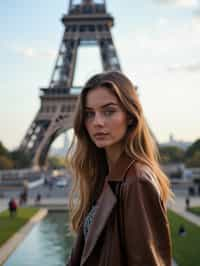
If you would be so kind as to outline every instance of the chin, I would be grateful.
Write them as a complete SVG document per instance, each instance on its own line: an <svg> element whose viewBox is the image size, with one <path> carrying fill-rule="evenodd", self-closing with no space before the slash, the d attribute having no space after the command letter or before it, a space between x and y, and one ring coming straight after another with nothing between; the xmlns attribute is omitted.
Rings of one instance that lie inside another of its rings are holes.
<svg viewBox="0 0 200 266"><path fill-rule="evenodd" d="M99 148L105 148L111 145L109 145L109 144L101 142L95 142L95 145Z"/></svg>
<svg viewBox="0 0 200 266"><path fill-rule="evenodd" d="M95 143L96 147L99 148L106 148L107 146L108 145L99 144Z"/></svg>

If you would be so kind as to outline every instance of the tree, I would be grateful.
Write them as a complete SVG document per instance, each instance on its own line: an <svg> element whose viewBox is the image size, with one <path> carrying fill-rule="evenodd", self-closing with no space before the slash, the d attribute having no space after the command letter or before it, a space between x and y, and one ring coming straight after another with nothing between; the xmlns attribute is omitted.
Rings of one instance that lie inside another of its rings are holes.
<svg viewBox="0 0 200 266"><path fill-rule="evenodd" d="M18 169L23 168L27 168L31 166L31 162L32 158L31 158L30 154L24 152L19 150L15 150L10 153L10 155L11 157L14 162L14 167Z"/></svg>
<svg viewBox="0 0 200 266"><path fill-rule="evenodd" d="M163 164L170 163L178 163L183 162L184 158L185 151L180 148L175 146L164 146L166 147L161 147L159 148L161 160L161 163L165 163Z"/></svg>
<svg viewBox="0 0 200 266"><path fill-rule="evenodd" d="M7 156L9 156L9 152L5 147L1 141L0 142L0 155Z"/></svg>
<svg viewBox="0 0 200 266"><path fill-rule="evenodd" d="M188 148L186 152L185 157L186 160L191 158L197 151L200 151L200 139L197 140Z"/></svg>
<svg viewBox="0 0 200 266"><path fill-rule="evenodd" d="M199 151L195 151L191 157L187 159L186 160L186 166L189 167L200 167L200 149Z"/></svg>
<svg viewBox="0 0 200 266"><path fill-rule="evenodd" d="M7 157L3 155L0 155L0 169L3 170L12 169L14 166L14 162Z"/></svg>
<svg viewBox="0 0 200 266"><path fill-rule="evenodd" d="M57 169L62 168L66 167L65 166L65 159L61 157L53 156L51 157L49 157L48 160L48 166L51 168Z"/></svg>

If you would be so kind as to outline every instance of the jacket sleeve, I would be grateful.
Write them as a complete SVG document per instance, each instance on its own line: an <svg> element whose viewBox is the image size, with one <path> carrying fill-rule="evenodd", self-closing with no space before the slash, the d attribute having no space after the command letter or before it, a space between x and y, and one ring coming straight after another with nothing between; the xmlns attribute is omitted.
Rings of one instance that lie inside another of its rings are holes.
<svg viewBox="0 0 200 266"><path fill-rule="evenodd" d="M82 226L78 233L74 243L71 251L71 255L70 255L66 264L66 266L75 266L80 265L81 258L84 245L84 238L82 228Z"/></svg>
<svg viewBox="0 0 200 266"><path fill-rule="evenodd" d="M123 221L123 229L125 253L127 260L127 266L171 266L171 244L169 228L166 211L162 203L158 192L152 182L145 177L137 178L132 177L132 181L126 182L122 185L121 195L122 197L122 209L121 218Z"/></svg>

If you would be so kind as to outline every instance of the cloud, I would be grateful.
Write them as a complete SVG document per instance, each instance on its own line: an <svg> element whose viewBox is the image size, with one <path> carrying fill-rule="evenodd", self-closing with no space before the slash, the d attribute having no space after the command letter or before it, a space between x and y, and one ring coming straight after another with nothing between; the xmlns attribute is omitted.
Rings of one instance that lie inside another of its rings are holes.
<svg viewBox="0 0 200 266"><path fill-rule="evenodd" d="M190 8L198 8L199 6L199 1L197 0L156 0L158 1L165 4L170 4L177 7Z"/></svg>
<svg viewBox="0 0 200 266"><path fill-rule="evenodd" d="M21 52L25 57L36 57L37 56L36 53L33 48L24 48L26 49L22 49Z"/></svg>
<svg viewBox="0 0 200 266"><path fill-rule="evenodd" d="M199 8L193 12L193 16L197 19L199 19L200 22L200 5Z"/></svg>
<svg viewBox="0 0 200 266"><path fill-rule="evenodd" d="M180 71L195 72L200 71L200 61L196 62L188 64L179 64L173 65L168 67L168 71L172 71L172 72L176 71Z"/></svg>
<svg viewBox="0 0 200 266"><path fill-rule="evenodd" d="M159 25L164 26L168 25L169 21L168 19L164 17L160 17L158 21Z"/></svg>
<svg viewBox="0 0 200 266"><path fill-rule="evenodd" d="M191 20L192 25L192 29L195 31L200 33L200 14L195 13L193 17L192 18L192 22Z"/></svg>
<svg viewBox="0 0 200 266"><path fill-rule="evenodd" d="M57 56L57 51L56 51L52 49L47 49L42 51L40 50L39 50L29 47L27 48L14 48L14 49L17 53L18 54L25 56L23 57L32 58L55 58L56 54Z"/></svg>
<svg viewBox="0 0 200 266"><path fill-rule="evenodd" d="M199 7L199 3L198 0L175 0L175 5L182 7L197 8Z"/></svg>

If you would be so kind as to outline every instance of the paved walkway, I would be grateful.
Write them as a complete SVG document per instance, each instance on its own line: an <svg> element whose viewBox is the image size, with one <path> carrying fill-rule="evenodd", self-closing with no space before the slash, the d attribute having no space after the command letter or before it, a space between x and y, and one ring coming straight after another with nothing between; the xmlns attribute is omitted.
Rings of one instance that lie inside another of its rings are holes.
<svg viewBox="0 0 200 266"><path fill-rule="evenodd" d="M190 212L186 211L185 206L185 197L176 197L175 199L175 203L169 205L169 208L176 212L178 214L182 216L186 219L190 221L199 226L200 226L200 216L195 215ZM190 206L200 206L200 197L190 197Z"/></svg>
<svg viewBox="0 0 200 266"><path fill-rule="evenodd" d="M49 198L44 198L41 200L41 204L37 206L50 206L55 207L55 209L59 206L64 209L67 208L68 204L68 200L65 198L51 198L47 197ZM8 198L3 198L5 199L0 199L0 213L8 208L8 204L9 200ZM35 199L33 198L29 198L28 201L27 205L30 206L35 206Z"/></svg>
<svg viewBox="0 0 200 266"><path fill-rule="evenodd" d="M169 205L169 208L176 212L178 214L179 214L190 221L200 226L200 217L197 216L185 210L185 197L180 195L175 198L175 202L174 203ZM59 206L59 205L65 208L66 207L67 208L68 203L68 199L65 197L61 198L49 197L47 198L42 198L41 203L42 206ZM190 206L200 206L200 197L190 197ZM0 212L6 209L7 209L9 199L0 199ZM34 199L32 198L31 197L28 201L28 205L34 205L35 203Z"/></svg>
<svg viewBox="0 0 200 266"><path fill-rule="evenodd" d="M8 201L10 200L6 199L0 199L0 212L1 212L8 208L7 205L8 207Z"/></svg>

